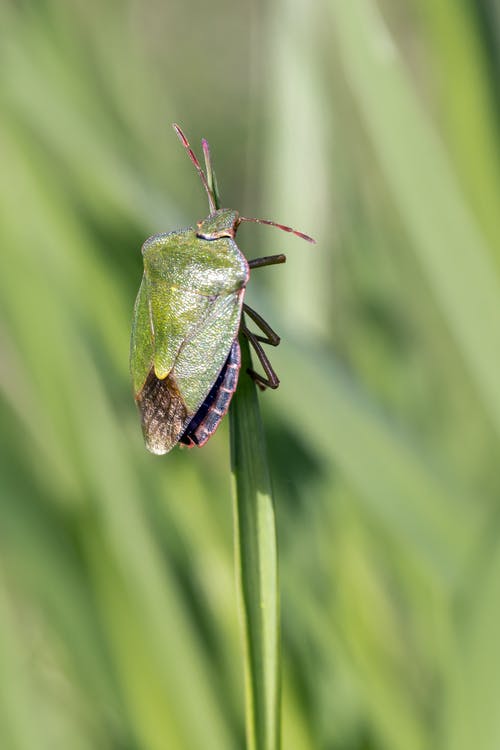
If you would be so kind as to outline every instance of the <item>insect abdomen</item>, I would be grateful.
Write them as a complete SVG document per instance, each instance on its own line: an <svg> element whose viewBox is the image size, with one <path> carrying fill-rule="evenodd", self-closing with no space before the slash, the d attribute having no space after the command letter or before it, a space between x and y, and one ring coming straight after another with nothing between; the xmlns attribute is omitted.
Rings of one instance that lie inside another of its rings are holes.
<svg viewBox="0 0 500 750"><path fill-rule="evenodd" d="M228 409L237 384L241 360L239 343L236 339L232 345L229 356L213 386L203 403L188 425L179 442L189 447L202 446L211 436L215 432Z"/></svg>

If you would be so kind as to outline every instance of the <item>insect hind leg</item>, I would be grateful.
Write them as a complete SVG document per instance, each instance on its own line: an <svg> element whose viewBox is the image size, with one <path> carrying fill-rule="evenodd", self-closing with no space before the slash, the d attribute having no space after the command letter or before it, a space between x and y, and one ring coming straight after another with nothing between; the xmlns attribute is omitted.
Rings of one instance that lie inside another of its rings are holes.
<svg viewBox="0 0 500 750"><path fill-rule="evenodd" d="M261 342L275 345L279 345L279 337L261 317L254 311L250 308L252 315L248 312L247 305L244 312L248 314L260 328L262 323L266 328L266 332L270 332L271 336L263 337L256 334L249 330L244 320L242 320L240 331L248 340L255 352L264 370L266 377L251 368L247 368L247 372L261 390L264 390L268 387L272 389L278 388L280 381L269 360L262 346Z"/></svg>
<svg viewBox="0 0 500 750"><path fill-rule="evenodd" d="M257 326L265 335L264 336L253 334L258 341L274 346L278 346L281 340L279 335L275 332L263 317L252 308L245 303L244 302L243 307L244 312L250 317Z"/></svg>

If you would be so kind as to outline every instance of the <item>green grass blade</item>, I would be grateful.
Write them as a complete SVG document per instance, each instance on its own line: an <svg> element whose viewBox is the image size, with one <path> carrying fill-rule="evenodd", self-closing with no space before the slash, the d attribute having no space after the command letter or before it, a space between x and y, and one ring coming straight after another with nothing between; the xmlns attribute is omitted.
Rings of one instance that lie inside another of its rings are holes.
<svg viewBox="0 0 500 750"><path fill-rule="evenodd" d="M465 500L467 489L461 488L462 494L458 494L456 483L448 484L446 472L439 473L419 444L382 413L331 356L327 356L310 346L294 345L290 334L289 345L276 352L274 359L281 372L286 372L290 387L282 386L280 398L285 407L283 413L292 428L298 424L303 438L315 446L316 455L324 456L325 466L330 465L333 460L369 511L379 518L391 536L400 540L408 554L426 568L434 583L449 588L460 584L464 564L471 554L481 526L481 510ZM308 382L308 396L299 400L293 396L300 384ZM318 440L318 425L332 425L322 440ZM452 526L449 521L451 516L462 521Z"/></svg>
<svg viewBox="0 0 500 750"><path fill-rule="evenodd" d="M362 114L386 180L414 246L415 252L438 304L461 353L485 409L500 433L500 392L497 374L500 370L500 307L500 281L490 251L462 194L445 150L416 94L397 52L397 48L374 3L369 0L354 0L350 3L330 2L338 50L353 95Z"/></svg>
<svg viewBox="0 0 500 750"><path fill-rule="evenodd" d="M237 561L237 571L244 626L247 715L247 734L249 750L276 750L280 744L280 693L279 602L275 516L264 437L255 385L245 372L251 361L247 340L242 339L242 375L230 409L232 471L235 515L235 530Z"/></svg>
<svg viewBox="0 0 500 750"><path fill-rule="evenodd" d="M500 251L500 215L498 211L498 198L500 194L500 178L494 104L488 70L487 48L480 36L478 25L478 13L473 3L456 3L451 0L437 3L427 0L422 4L433 61L432 73L440 83L440 106L443 114L446 140L460 174L462 187L482 225L486 236L498 259ZM467 97L462 96L467 90Z"/></svg>
<svg viewBox="0 0 500 750"><path fill-rule="evenodd" d="M2 675L0 681L0 740L3 746L7 746L15 750L30 750L37 745L41 748L47 748L46 735L42 734L34 707L38 702L31 678L32 676L26 664L27 660L23 651L22 632L14 617L13 609L4 583L3 572L0 581L0 659L2 666ZM26 720L26 715L30 716L30 720Z"/></svg>

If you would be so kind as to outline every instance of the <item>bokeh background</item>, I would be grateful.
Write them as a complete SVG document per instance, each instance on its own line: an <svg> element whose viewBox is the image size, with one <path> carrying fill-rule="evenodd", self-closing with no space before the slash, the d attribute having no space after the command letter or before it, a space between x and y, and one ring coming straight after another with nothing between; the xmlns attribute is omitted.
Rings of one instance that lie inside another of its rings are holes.
<svg viewBox="0 0 500 750"><path fill-rule="evenodd" d="M1 390L0 611L0 747L4 750L227 750L244 747L244 697L234 571L227 422L204 449L153 457L144 450L128 374L129 327L141 270L140 244L149 234L192 224L208 211L202 187L169 124L179 121L196 148L204 135L211 144L224 205L296 226L318 238L315 248L270 228L246 224L237 237L247 256L286 251L288 265L255 271L247 297L284 337L273 359L283 385L261 397L277 504L282 596L283 666L283 745L286 750L496 750L500 744L500 481L498 476L500 419L500 14L496 0L268 0L240 3L223 0L0 0L0 386Z"/></svg>

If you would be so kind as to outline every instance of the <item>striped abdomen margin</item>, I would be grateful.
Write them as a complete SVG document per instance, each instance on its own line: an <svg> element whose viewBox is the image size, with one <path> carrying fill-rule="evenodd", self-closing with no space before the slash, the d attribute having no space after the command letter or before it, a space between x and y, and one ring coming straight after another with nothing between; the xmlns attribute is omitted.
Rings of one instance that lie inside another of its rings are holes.
<svg viewBox="0 0 500 750"><path fill-rule="evenodd" d="M228 410L230 402L236 388L241 362L241 357L239 344L236 339L232 345L229 356L207 397L191 420L178 442L189 447L202 446L211 437L218 427L222 419Z"/></svg>

